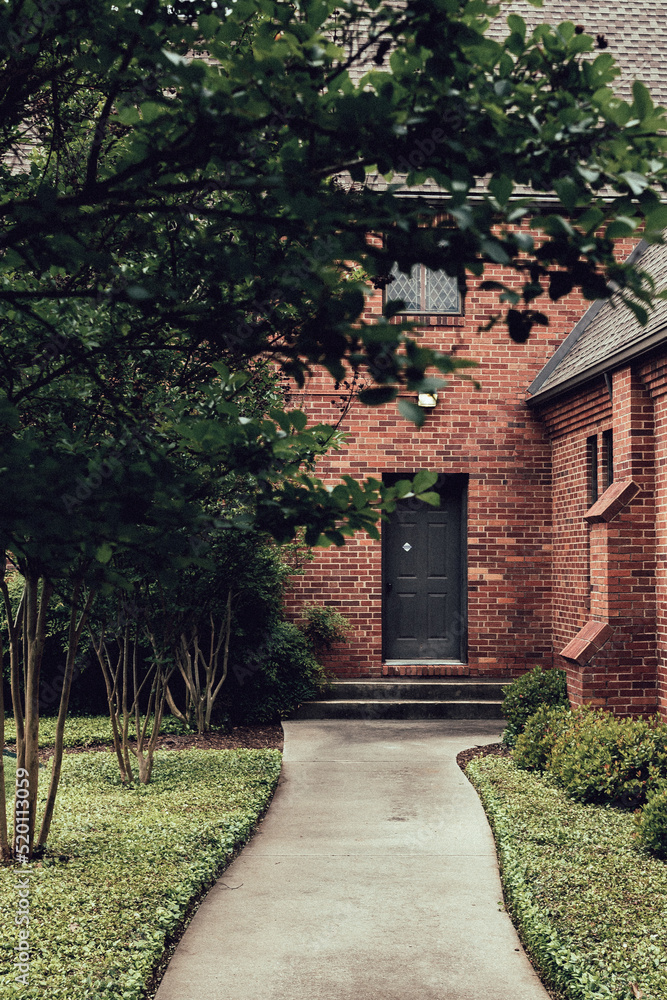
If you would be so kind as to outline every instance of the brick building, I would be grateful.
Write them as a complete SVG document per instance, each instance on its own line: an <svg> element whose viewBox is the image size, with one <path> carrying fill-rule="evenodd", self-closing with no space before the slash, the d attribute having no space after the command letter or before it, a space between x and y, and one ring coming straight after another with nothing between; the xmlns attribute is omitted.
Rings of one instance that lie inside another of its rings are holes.
<svg viewBox="0 0 667 1000"><path fill-rule="evenodd" d="M513 344L503 327L480 333L497 306L495 295L472 283L463 303L451 278L419 267L408 277L398 274L388 293L406 300L427 344L481 362L475 374L482 388L455 378L429 408L421 431L404 422L393 405L371 409L354 402L341 425L349 436L347 447L319 464L319 474L334 483L341 475L399 477L427 468L439 473L440 510L406 500L383 528L381 544L360 535L341 548L320 551L304 576L295 578L289 603L295 612L301 603L328 603L345 613L355 629L350 641L333 654L331 665L339 676L421 675L512 676L538 665L567 665L573 699L591 699L625 713L667 709L660 595L666 583L663 553L667 518L663 465L667 455L666 351L660 349L667 313L660 305L647 328L640 328L630 313L600 302L590 305L575 293L556 303L538 300L551 325L534 329L527 344ZM594 35L602 33L623 69L622 93L636 77L646 82L658 104L667 104L667 65L656 51L654 28L667 16L667 3L645 3L618 11L607 4L546 2L539 12L521 2L511 6L529 22L573 20ZM341 400L327 376L314 375L298 401L312 421L335 422ZM646 258L660 280L667 259L662 251L650 247ZM365 319L381 313L383 292L368 298ZM513 283L500 267L487 269L483 278ZM588 628L565 661L559 654L588 624ZM618 248L621 257L636 248L630 241Z"/></svg>
<svg viewBox="0 0 667 1000"><path fill-rule="evenodd" d="M659 709L667 716L666 623L665 619L667 530L667 302L659 301L647 326L641 327L633 315L608 301L593 304L531 386L527 406L541 419L552 448L552 607L554 651L569 655L559 664L567 667L571 696L635 714ZM660 289L667 285L667 253L665 248L639 246L637 253ZM587 626L591 641L569 642Z"/></svg>

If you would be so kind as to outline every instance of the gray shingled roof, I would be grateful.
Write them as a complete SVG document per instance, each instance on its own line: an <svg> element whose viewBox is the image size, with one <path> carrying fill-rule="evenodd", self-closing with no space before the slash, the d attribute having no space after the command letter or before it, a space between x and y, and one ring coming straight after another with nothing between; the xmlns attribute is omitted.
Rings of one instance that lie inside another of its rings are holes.
<svg viewBox="0 0 667 1000"><path fill-rule="evenodd" d="M601 33L609 43L606 51L613 55L621 67L622 75L615 83L615 89L626 99L630 96L632 80L639 79L648 87L656 104L667 106L667 60L665 54L664 34L667 27L667 3L660 0L645 0L641 2L612 3L607 0L588 2L584 0L544 0L542 7L535 8L523 0L509 4L503 4L501 15L492 22L489 32L494 38L508 34L506 19L510 13L517 13L526 21L529 31L539 23L556 25L564 21L572 21L594 37Z"/></svg>
<svg viewBox="0 0 667 1000"><path fill-rule="evenodd" d="M509 35L507 16L515 12L525 20L529 34L538 24L546 23L555 26L565 21L570 21L583 27L586 33L594 36L603 35L608 44L606 51L613 55L621 70L621 74L613 83L614 90L624 99L632 99L631 86L635 79L642 81L648 88L656 105L667 107L667 42L663 39L667 26L667 0L646 0L642 3L587 2L583 0L544 0L542 8L535 8L524 0L502 5L501 14L490 23L488 35L498 40ZM443 198L443 192L434 181L428 180L423 184L404 189L406 194L420 197ZM383 190L388 184L379 174L369 174L366 180L367 185L377 190ZM529 188L515 188L515 197L535 194ZM371 66L369 62L355 70L358 78ZM482 193L486 183L479 179L475 189ZM547 201L556 197L538 193L537 199ZM391 183L401 182L405 176L396 174ZM596 50L591 55L592 59L600 53Z"/></svg>
<svg viewBox="0 0 667 1000"><path fill-rule="evenodd" d="M540 401L557 395L594 376L610 370L625 359L667 341L667 300L658 300L646 326L641 326L635 315L615 296L608 300L599 300L592 305L561 345L558 350L530 387L531 400ZM646 244L642 242L632 256L654 278L657 292L667 288L667 247Z"/></svg>

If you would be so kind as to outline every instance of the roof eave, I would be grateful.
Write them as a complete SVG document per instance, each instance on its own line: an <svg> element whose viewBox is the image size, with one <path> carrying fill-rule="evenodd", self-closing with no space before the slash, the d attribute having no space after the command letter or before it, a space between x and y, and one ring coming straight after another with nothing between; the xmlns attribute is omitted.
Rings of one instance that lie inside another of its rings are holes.
<svg viewBox="0 0 667 1000"><path fill-rule="evenodd" d="M667 331L667 325L650 336L614 354L595 365L563 381L527 397L526 402L529 407L545 404L577 388L599 376L618 368L665 343L665 335Z"/></svg>

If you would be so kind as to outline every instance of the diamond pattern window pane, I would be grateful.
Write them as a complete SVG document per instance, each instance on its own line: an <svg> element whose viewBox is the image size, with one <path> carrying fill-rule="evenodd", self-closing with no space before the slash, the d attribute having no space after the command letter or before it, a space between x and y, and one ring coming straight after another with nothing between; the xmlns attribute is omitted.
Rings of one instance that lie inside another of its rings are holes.
<svg viewBox="0 0 667 1000"><path fill-rule="evenodd" d="M395 264L391 272L395 280L387 286L386 295L388 300L402 299L405 303L404 311L421 311L420 292L420 265L414 265L409 275L400 272Z"/></svg>
<svg viewBox="0 0 667 1000"><path fill-rule="evenodd" d="M409 275L402 273L395 264L392 270L394 281L386 287L386 300L402 299L405 303L403 312L460 313L460 303L457 279L448 275L443 271L432 271L422 265L414 265Z"/></svg>
<svg viewBox="0 0 667 1000"><path fill-rule="evenodd" d="M457 281L455 277L451 277L443 271L433 271L424 267L425 277L425 307L427 312L450 313L459 312L459 297Z"/></svg>

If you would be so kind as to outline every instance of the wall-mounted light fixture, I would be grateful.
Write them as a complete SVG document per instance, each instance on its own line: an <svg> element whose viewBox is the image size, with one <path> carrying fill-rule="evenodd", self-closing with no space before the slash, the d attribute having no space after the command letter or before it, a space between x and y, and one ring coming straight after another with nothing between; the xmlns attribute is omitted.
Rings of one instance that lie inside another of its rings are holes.
<svg viewBox="0 0 667 1000"><path fill-rule="evenodd" d="M437 405L438 397L437 393L418 393L417 406L424 408L432 408Z"/></svg>

